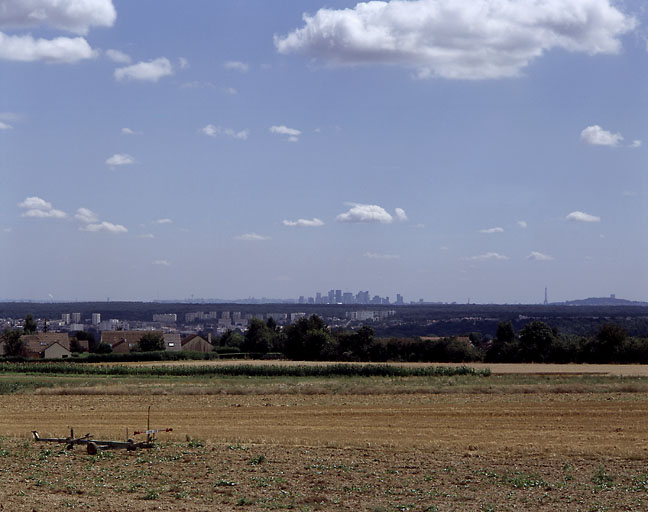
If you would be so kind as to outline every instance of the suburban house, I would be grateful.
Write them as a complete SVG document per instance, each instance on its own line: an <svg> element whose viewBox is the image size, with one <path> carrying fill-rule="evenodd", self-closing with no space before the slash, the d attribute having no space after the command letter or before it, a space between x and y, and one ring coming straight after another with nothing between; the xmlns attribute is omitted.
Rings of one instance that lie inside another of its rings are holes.
<svg viewBox="0 0 648 512"><path fill-rule="evenodd" d="M24 343L27 357L35 359L43 357L48 358L66 358L71 355L69 339L67 333L62 333L49 332L45 333L40 333L21 336L20 340ZM0 355L4 355L4 347L5 343L3 340L0 344Z"/></svg>
<svg viewBox="0 0 648 512"><path fill-rule="evenodd" d="M210 343L200 336L196 334L193 334L186 337L182 342L182 350L187 351L201 352L205 353L213 351L213 347Z"/></svg>
<svg viewBox="0 0 648 512"><path fill-rule="evenodd" d="M59 342L55 342L46 347L43 353L45 359L62 359L67 358L71 356L70 350L61 345Z"/></svg>
<svg viewBox="0 0 648 512"><path fill-rule="evenodd" d="M158 334L164 337L165 350L172 351L178 351L182 350L182 346L180 334L176 333L169 333L165 334L161 331L130 331L103 331L101 337L101 342L109 345L113 348L113 353L128 353L136 349L142 336L146 334Z"/></svg>

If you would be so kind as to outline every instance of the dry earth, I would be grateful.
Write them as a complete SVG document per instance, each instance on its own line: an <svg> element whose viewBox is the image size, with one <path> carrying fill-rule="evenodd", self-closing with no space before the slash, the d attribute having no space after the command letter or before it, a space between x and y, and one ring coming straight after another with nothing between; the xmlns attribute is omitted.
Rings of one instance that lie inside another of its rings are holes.
<svg viewBox="0 0 648 512"><path fill-rule="evenodd" d="M355 395L264 395L70 396L30 394L0 396L0 434L6 436L0 447L0 506L5 510L46 510L70 508L93 510L265 510L269 509L394 511L401 510L646 510L648 506L648 401L645 393L415 394ZM132 452L118 451L91 457L78 449L68 453L57 445L34 444L28 437L29 430L38 429L45 435L65 435L71 425L78 432L118 439L145 425L149 403L154 426L175 428L155 450Z"/></svg>

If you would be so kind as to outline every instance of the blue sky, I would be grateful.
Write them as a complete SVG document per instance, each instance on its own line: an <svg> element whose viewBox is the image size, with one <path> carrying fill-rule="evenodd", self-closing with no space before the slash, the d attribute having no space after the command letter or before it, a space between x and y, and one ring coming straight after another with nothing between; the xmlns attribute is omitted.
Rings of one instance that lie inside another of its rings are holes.
<svg viewBox="0 0 648 512"><path fill-rule="evenodd" d="M645 6L638 0L482 0L478 1L418 0L384 2L228 0L179 2L95 0L0 0L0 298L73 300L211 297L295 297L336 288L415 300L532 303L542 301L545 285L551 301L611 294L637 300L648 300L648 159L648 55Z"/></svg>

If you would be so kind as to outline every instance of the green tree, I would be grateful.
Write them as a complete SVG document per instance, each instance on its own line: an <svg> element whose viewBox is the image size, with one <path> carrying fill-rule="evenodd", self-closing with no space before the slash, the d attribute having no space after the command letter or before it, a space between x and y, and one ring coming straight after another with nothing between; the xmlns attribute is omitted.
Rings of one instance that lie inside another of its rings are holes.
<svg viewBox="0 0 648 512"><path fill-rule="evenodd" d="M555 342L555 336L551 328L545 322L539 321L532 321L520 330L519 334L520 354L523 361L528 362L545 362L548 358L551 352L553 343Z"/></svg>
<svg viewBox="0 0 648 512"><path fill-rule="evenodd" d="M272 346L273 331L269 329L265 322L255 318L251 320L245 335L245 338L241 348L245 352L255 352L264 354L270 351Z"/></svg>
<svg viewBox="0 0 648 512"><path fill-rule="evenodd" d="M4 356L25 357L27 354L26 346L24 342L21 338L22 334L19 329L5 329L2 334L1 337L4 344Z"/></svg>
<svg viewBox="0 0 648 512"><path fill-rule="evenodd" d="M299 360L316 360L324 358L321 352L325 348L328 353L333 349L334 341L330 335L329 329L322 319L316 315L312 315L308 318L301 318L284 329L285 336L284 353L288 358Z"/></svg>
<svg viewBox="0 0 648 512"><path fill-rule="evenodd" d="M155 332L148 332L141 337L138 344L139 351L145 352L150 351L160 351L165 349L164 337L161 333Z"/></svg>
<svg viewBox="0 0 648 512"><path fill-rule="evenodd" d="M242 344L244 340L243 336L238 331L234 331L228 328L225 333L220 337L218 341L218 345L222 347L228 347L239 348Z"/></svg>
<svg viewBox="0 0 648 512"><path fill-rule="evenodd" d="M97 346L96 350L96 354L105 354L112 353L113 350L110 344L106 343L101 343Z"/></svg>
<svg viewBox="0 0 648 512"><path fill-rule="evenodd" d="M627 331L620 325L609 323L604 323L599 329L594 339L592 340L591 347L593 354L595 360L602 363L607 363L614 362L618 355L627 337Z"/></svg>
<svg viewBox="0 0 648 512"><path fill-rule="evenodd" d="M496 333L496 339L501 343L509 343L515 341L515 332L512 323L509 321L503 321L499 322Z"/></svg>
<svg viewBox="0 0 648 512"><path fill-rule="evenodd" d="M25 334L32 334L36 332L37 328L37 324L36 322L31 314L27 314L24 319L23 326L23 330Z"/></svg>

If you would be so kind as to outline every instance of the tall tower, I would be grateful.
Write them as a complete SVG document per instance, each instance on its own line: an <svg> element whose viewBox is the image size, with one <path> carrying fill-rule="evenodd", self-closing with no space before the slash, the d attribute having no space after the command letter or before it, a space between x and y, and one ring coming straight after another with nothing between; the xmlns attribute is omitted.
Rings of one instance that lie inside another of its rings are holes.
<svg viewBox="0 0 648 512"><path fill-rule="evenodd" d="M545 287L544 298L544 305L548 305L547 288L548 287Z"/></svg>

